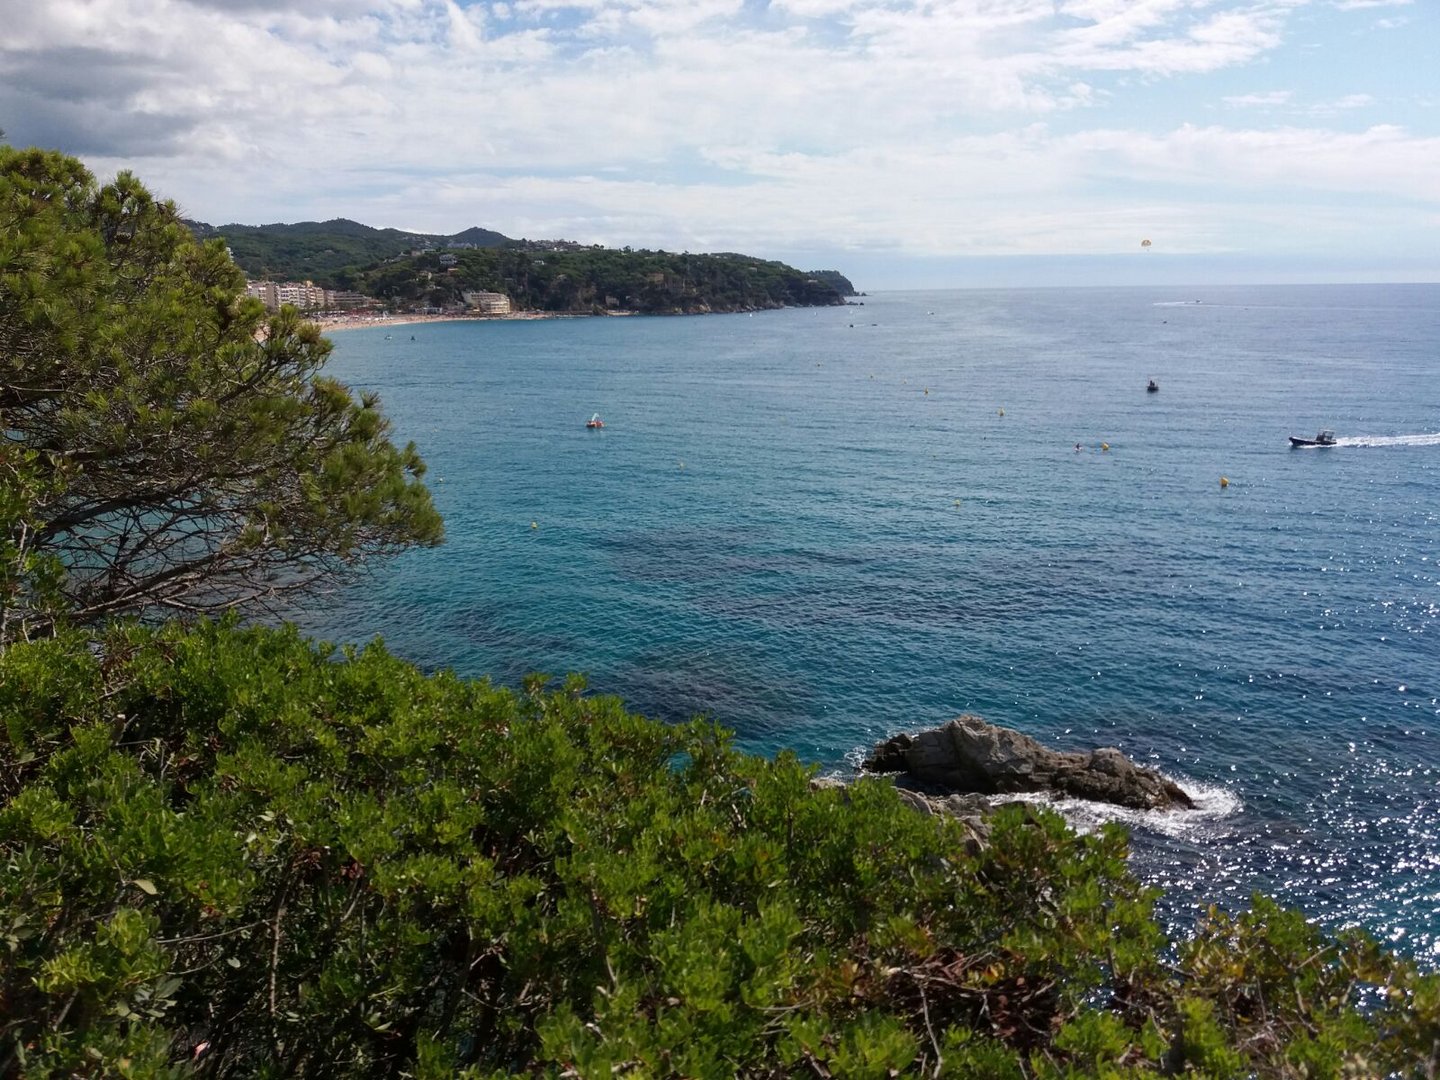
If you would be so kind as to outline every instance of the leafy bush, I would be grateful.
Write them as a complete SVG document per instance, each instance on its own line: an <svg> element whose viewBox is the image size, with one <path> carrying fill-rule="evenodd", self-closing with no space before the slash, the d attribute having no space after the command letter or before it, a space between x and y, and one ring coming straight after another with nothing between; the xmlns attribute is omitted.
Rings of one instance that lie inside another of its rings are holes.
<svg viewBox="0 0 1440 1080"><path fill-rule="evenodd" d="M976 852L955 824L914 815L879 781L814 790L810 771L787 754L772 761L735 753L725 733L701 721L673 728L636 717L572 679L553 689L536 677L519 693L415 669L376 646L338 652L284 632L210 623L196 629L116 627L96 644L74 635L9 648L0 669L0 1076L558 1075L577 1076L1332 1076L1433 1075L1440 1028L1440 984L1358 934L1331 941L1297 915L1260 900L1247 915L1211 914L1190 942L1171 946L1151 916L1151 895L1128 874L1119 830L1078 838L1050 813L1012 809L996 815L992 844Z"/></svg>

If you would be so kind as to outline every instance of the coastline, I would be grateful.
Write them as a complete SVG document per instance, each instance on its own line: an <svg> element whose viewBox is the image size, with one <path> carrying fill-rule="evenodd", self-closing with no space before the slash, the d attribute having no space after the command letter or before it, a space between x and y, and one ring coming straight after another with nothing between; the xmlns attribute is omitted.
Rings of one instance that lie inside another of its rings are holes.
<svg viewBox="0 0 1440 1080"><path fill-rule="evenodd" d="M355 314L314 316L308 320L320 326L323 332L328 333L354 329L412 325L425 323L452 322L528 321L537 320L639 317L643 315L666 316L754 313L755 311L784 309L790 305L781 305L771 308L738 308L734 310L652 313L629 310L608 310L588 312L559 312L527 310L500 315L487 315L467 313L426 315L416 314L383 315ZM832 306L864 306L846 301L844 305ZM813 307L826 305L799 305Z"/></svg>
<svg viewBox="0 0 1440 1080"><path fill-rule="evenodd" d="M484 322L589 317L569 314L535 311L522 311L501 315L448 314L438 315L406 315L384 316L362 315L322 316L311 320L320 326L325 333L367 328L414 325L426 323L466 321Z"/></svg>

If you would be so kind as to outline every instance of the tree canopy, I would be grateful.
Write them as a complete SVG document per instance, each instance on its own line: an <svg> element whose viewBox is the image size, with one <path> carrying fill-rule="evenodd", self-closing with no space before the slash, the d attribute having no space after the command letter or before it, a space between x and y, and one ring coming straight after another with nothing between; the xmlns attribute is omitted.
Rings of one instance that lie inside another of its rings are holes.
<svg viewBox="0 0 1440 1080"><path fill-rule="evenodd" d="M803 272L783 263L735 253L699 254L607 248L564 241L513 240L477 226L449 236L376 229L344 218L318 223L212 226L192 221L186 223L200 240L223 238L237 264L253 278L310 279L328 288L352 289L399 306L460 305L467 290L506 293L518 309L586 314L615 310L653 314L699 313L838 304L856 292L848 279L834 269Z"/></svg>
<svg viewBox="0 0 1440 1080"><path fill-rule="evenodd" d="M779 262L736 253L700 254L574 246L553 250L516 245L454 252L454 266L443 265L437 252L391 261L353 276L353 284L363 292L400 304L457 304L469 289L507 294L518 309L590 314L614 310L654 314L685 314L844 304L844 300L835 279L806 273Z"/></svg>
<svg viewBox="0 0 1440 1080"><path fill-rule="evenodd" d="M450 236L406 232L394 229L378 229L345 219L335 219L324 222L279 223L255 226L232 224L214 226L192 221L186 223L201 240L219 237L227 244L236 263L251 277L278 280L312 280L328 288L350 288L355 267L371 266L422 247L443 248L454 242L482 247L501 246L509 241L502 234L476 226Z"/></svg>
<svg viewBox="0 0 1440 1080"><path fill-rule="evenodd" d="M219 241L197 244L170 202L156 200L129 172L102 186L77 160L56 153L0 147L0 601L0 642L50 630L58 617L92 622L119 613L216 611L306 588L368 556L440 541L443 527L420 478L425 468L413 445L395 447L377 401L319 374L331 348L318 329L288 309L268 318L260 302L242 296L244 279Z"/></svg>

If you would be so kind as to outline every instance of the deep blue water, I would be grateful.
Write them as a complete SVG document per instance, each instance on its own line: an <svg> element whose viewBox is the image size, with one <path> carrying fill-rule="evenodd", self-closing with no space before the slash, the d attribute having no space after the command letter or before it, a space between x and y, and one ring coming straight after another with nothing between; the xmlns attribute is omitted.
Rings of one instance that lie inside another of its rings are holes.
<svg viewBox="0 0 1440 1080"><path fill-rule="evenodd" d="M973 291L871 295L862 306L722 316L430 324L338 333L330 374L380 393L398 439L418 442L449 537L444 547L401 557L303 618L307 630L344 641L383 636L391 649L420 663L515 685L526 671L577 672L647 715L679 719L702 711L736 730L748 750L789 749L838 771L878 737L972 711L1063 748L1117 745L1204 796L1200 815L1131 815L1137 871L1167 888L1179 919L1197 895L1238 905L1260 887L1333 924L1358 922L1433 963L1440 957L1440 285ZM1327 426L1342 436L1337 448L1292 451L1285 436ZM597 410L606 428L583 428Z"/></svg>

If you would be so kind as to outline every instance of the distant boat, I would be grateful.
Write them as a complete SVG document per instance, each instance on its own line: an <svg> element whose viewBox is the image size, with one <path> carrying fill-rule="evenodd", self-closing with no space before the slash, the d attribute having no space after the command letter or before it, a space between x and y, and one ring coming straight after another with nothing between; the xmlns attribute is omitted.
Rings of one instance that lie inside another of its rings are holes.
<svg viewBox="0 0 1440 1080"><path fill-rule="evenodd" d="M1336 438L1333 430L1325 429L1319 431L1314 439L1307 439L1291 435L1289 439L1292 447L1326 447L1336 445Z"/></svg>
<svg viewBox="0 0 1440 1080"><path fill-rule="evenodd" d="M1158 392L1159 385L1152 379L1147 382L1146 391L1151 393Z"/></svg>
<svg viewBox="0 0 1440 1080"><path fill-rule="evenodd" d="M600 429L604 427L604 423L597 412L585 424L587 429Z"/></svg>

